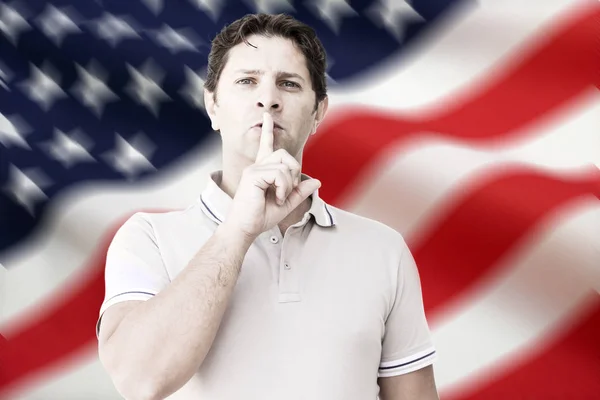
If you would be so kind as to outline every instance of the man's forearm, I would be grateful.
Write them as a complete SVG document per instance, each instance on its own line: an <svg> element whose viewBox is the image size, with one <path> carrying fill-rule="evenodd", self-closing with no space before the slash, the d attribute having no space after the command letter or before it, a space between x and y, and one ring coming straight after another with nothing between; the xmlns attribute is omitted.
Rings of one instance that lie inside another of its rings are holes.
<svg viewBox="0 0 600 400"><path fill-rule="evenodd" d="M140 390L145 394L141 397L162 398L176 391L190 379L202 363L212 344L238 277L243 260L253 240L222 224L170 285L154 297L138 305L122 321L112 336L107 340L108 368L117 386L125 392Z"/></svg>

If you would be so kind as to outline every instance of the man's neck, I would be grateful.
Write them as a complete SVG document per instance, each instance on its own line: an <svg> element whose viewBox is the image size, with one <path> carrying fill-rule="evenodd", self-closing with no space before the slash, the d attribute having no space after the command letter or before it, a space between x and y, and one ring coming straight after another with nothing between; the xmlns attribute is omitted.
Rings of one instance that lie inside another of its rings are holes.
<svg viewBox="0 0 600 400"><path fill-rule="evenodd" d="M221 182L219 182L219 187L228 195L233 199L237 190L241 178L242 170L238 169L228 168L224 167L222 173Z"/></svg>

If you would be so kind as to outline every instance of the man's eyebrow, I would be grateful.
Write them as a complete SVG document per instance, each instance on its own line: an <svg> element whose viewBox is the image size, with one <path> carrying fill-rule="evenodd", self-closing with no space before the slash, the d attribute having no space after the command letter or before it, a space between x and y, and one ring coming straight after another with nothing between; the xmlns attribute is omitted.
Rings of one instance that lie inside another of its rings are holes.
<svg viewBox="0 0 600 400"><path fill-rule="evenodd" d="M290 72L281 71L277 71L276 74L279 79L290 78L296 78L305 81L303 77L296 73ZM260 76L264 74L264 72L260 70L252 69L254 70L239 69L234 72L236 73L240 73L246 75L256 75Z"/></svg>
<svg viewBox="0 0 600 400"><path fill-rule="evenodd" d="M278 71L277 74L278 78L296 78L301 80L304 81L304 78L298 74L296 73L280 71Z"/></svg>

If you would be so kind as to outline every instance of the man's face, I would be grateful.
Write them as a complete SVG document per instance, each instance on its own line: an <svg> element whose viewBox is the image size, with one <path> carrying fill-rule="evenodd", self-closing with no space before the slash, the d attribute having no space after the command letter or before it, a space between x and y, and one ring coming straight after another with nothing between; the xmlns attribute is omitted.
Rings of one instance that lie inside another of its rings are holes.
<svg viewBox="0 0 600 400"><path fill-rule="evenodd" d="M304 55L296 49L292 41L277 37L267 38L263 36L253 35L247 38L254 47L241 43L230 49L227 61L217 85L215 104L212 93L205 91L205 104L214 129L221 132L224 153L241 157L244 163L254 162L259 146L261 131L260 125L265 111L271 112L274 123L274 150L284 148L299 161L306 141L323 118L327 108L327 99L321 102L315 112L315 95Z"/></svg>

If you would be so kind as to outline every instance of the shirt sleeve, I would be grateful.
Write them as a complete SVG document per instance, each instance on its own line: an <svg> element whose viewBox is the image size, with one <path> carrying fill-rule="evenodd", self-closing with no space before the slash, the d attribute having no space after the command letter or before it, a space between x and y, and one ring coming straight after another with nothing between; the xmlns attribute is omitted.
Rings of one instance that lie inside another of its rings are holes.
<svg viewBox="0 0 600 400"><path fill-rule="evenodd" d="M379 377L387 377L399 375L411 372L433 364L436 358L436 353L426 318L423 304L420 278L415 261L409 249L405 243L398 270L396 290L393 305L385 323L385 331L382 348L382 356L379 371Z"/></svg>
<svg viewBox="0 0 600 400"><path fill-rule="evenodd" d="M121 226L115 235L107 251L105 269L105 297L100 309L96 329L96 335L99 336L99 330L102 316L106 309L117 303L130 300L147 300L158 293L170 283L170 278L165 267L149 216L144 213L136 213Z"/></svg>

